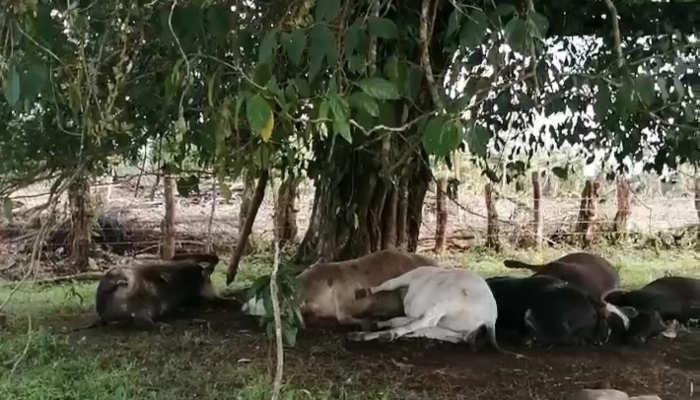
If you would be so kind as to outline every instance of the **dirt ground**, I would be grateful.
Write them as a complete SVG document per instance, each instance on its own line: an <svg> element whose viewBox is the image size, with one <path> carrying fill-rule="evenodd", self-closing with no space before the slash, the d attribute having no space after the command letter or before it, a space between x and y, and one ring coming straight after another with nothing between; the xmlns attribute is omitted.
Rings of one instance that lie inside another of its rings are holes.
<svg viewBox="0 0 700 400"><path fill-rule="evenodd" d="M297 346L285 352L285 376L292 377L295 385L302 388L316 387L322 382L331 382L354 393L338 394L338 398L358 398L354 388L365 390L385 387L389 384L397 388L397 398L414 399L480 399L484 400L523 399L561 399L581 388L615 387L632 395L657 394L664 400L689 399L692 381L700 377L700 336L697 331L686 331L674 340L658 338L640 347L562 348L519 348L511 343L503 342L502 347L522 353L526 359L518 359L498 353L487 346L475 353L466 346L404 339L391 343L357 343L344 340L342 332L311 329L300 334ZM204 315L207 324L194 326L183 320L173 321L169 333L152 333L159 336L158 345L162 350L174 345L177 337L185 337L190 345L191 368L226 368L226 364L261 361L270 357L268 343L261 329L253 319L234 312L211 311ZM109 328L72 335L86 336L86 341L102 348L109 347L111 343L127 346L133 338L126 332ZM223 350L226 355L215 364L210 361L219 357L215 352ZM191 398L198 397L196 388L192 387Z"/></svg>

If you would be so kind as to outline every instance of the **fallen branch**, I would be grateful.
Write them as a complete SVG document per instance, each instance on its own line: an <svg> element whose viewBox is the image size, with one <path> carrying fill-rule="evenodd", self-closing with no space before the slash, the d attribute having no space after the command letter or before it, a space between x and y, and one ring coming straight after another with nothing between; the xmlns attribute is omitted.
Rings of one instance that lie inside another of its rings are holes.
<svg viewBox="0 0 700 400"><path fill-rule="evenodd" d="M241 259L249 237L260 206L263 200L267 183L269 179L269 170L264 170L259 178L248 214L242 231L239 238L231 260L228 266L226 282L227 285L234 281L238 268Z"/></svg>

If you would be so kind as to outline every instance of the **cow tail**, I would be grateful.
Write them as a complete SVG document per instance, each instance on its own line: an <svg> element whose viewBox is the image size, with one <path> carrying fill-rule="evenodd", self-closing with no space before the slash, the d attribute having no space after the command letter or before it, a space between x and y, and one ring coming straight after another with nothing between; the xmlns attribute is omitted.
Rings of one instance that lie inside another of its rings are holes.
<svg viewBox="0 0 700 400"><path fill-rule="evenodd" d="M521 261L515 260L507 260L503 261L503 263L506 268L513 269L527 269L536 272L541 268L541 265L529 264Z"/></svg>
<svg viewBox="0 0 700 400"><path fill-rule="evenodd" d="M500 347L497 341L495 324L493 325L485 325L488 340L492 347L497 351L503 354L513 356L517 358L526 358L521 354L506 350Z"/></svg>
<svg viewBox="0 0 700 400"><path fill-rule="evenodd" d="M216 266L220 260L217 254L211 253L182 253L180 254L176 254L170 259L173 261L190 260L197 263L207 263L209 268Z"/></svg>

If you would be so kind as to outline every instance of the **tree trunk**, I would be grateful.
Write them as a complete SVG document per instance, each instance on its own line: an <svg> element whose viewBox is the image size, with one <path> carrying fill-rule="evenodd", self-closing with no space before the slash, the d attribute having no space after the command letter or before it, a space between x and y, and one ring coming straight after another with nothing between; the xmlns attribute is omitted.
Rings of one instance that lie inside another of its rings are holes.
<svg viewBox="0 0 700 400"><path fill-rule="evenodd" d="M165 214L161 224L161 228L163 240L162 257L165 260L171 260L175 253L175 223L174 225L175 213L174 182L168 165L163 168L163 182L165 209Z"/></svg>
<svg viewBox="0 0 700 400"><path fill-rule="evenodd" d="M623 176L617 176L617 211L614 220L614 231L616 240L619 240L626 230L627 222L630 212L630 189L628 179Z"/></svg>
<svg viewBox="0 0 700 400"><path fill-rule="evenodd" d="M500 248L499 232L498 215L497 210L495 205L496 201L492 182L485 185L485 196L487 212L487 234L486 247L493 249L498 252Z"/></svg>
<svg viewBox="0 0 700 400"><path fill-rule="evenodd" d="M576 233L580 241L581 245L584 249L589 247L592 243L594 239L597 214L598 191L600 187L600 183L591 180L587 180L581 195L581 199L580 208L578 216Z"/></svg>
<svg viewBox="0 0 700 400"><path fill-rule="evenodd" d="M292 174L289 174L282 182L278 190L278 194L274 212L275 232L275 237L282 249L286 244L296 240L298 230L297 225L297 217L298 211L296 208L296 202L298 187L300 179Z"/></svg>
<svg viewBox="0 0 700 400"><path fill-rule="evenodd" d="M250 213L251 205L252 205L255 192L255 179L247 175L244 177L244 184L243 191L241 194L241 202L239 207L238 222L238 233L239 239L243 234L244 228L246 224L247 218ZM250 253L251 249L251 244L249 238L246 239L242 248L242 255L246 255Z"/></svg>
<svg viewBox="0 0 700 400"><path fill-rule="evenodd" d="M542 188L539 171L532 172L533 198L533 230L535 245L537 249L541 248L543 237L543 225L542 202Z"/></svg>
<svg viewBox="0 0 700 400"><path fill-rule="evenodd" d="M86 271L89 266L89 257L92 241L92 210L90 198L90 182L88 177L80 173L71 184L68 189L68 194L71 226L70 233L70 256L76 270L81 271Z"/></svg>
<svg viewBox="0 0 700 400"><path fill-rule="evenodd" d="M408 159L406 168L396 167L392 169L392 180L380 176L380 148L367 147L354 150L347 145L338 141L333 146L330 140L316 142L316 159L318 164L311 168L318 173L314 178L316 188L312 213L306 234L299 248L296 260L300 265L308 265L319 259L337 261L355 258L377 250L395 247L414 252L418 244L418 236L422 221L422 206L432 173L427 163L427 157L424 153L398 146L398 139L393 143L391 160L404 158L408 151L416 152ZM328 153L332 147L332 162L328 162ZM396 165L392 160L389 165Z"/></svg>
<svg viewBox="0 0 700 400"><path fill-rule="evenodd" d="M437 213L436 223L435 244L434 251L439 254L443 252L446 238L446 228L448 215L445 198L446 196L446 188L447 182L446 178L443 177L437 180L436 189L436 215Z"/></svg>
<svg viewBox="0 0 700 400"><path fill-rule="evenodd" d="M382 102L381 118L373 118L374 128L383 125L396 127L407 126L399 133L380 130L368 134L352 127L352 146L338 136L314 141L314 158L309 167L309 175L314 181L316 189L312 213L306 234L299 248L296 259L297 263L306 265L319 259L334 261L351 259L379 249L395 246L410 252L416 251L422 220L423 201L432 175L429 158L420 144L421 131L420 124L408 124L426 115L426 111L435 109L427 80L423 75L420 82L420 89L415 97L409 100ZM443 77L452 61L438 41L448 27L444 24L435 24L432 33L433 42L429 47L433 77ZM385 17L402 21L408 26L419 26L421 11L420 3L398 2ZM371 50L378 57L370 62L370 67L386 65L388 56L395 53L394 44L380 40ZM419 66L424 52L421 44L415 41L414 46L403 47L402 54ZM449 15L454 8L447 1L431 7L434 18L441 20L435 15Z"/></svg>

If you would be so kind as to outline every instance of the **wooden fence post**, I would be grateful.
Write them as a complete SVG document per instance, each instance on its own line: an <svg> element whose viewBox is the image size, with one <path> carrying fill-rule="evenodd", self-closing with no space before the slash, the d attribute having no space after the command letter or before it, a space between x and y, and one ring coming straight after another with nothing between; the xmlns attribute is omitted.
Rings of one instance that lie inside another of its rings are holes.
<svg viewBox="0 0 700 400"><path fill-rule="evenodd" d="M540 172L535 170L532 174L533 196L533 230L535 245L537 249L541 248L543 236L543 225L542 202L542 186L540 180Z"/></svg>
<svg viewBox="0 0 700 400"><path fill-rule="evenodd" d="M487 183L485 187L485 196L487 212L487 235L486 246L497 251L500 251L499 231L498 216L497 210L495 204L495 197L492 183Z"/></svg>
<svg viewBox="0 0 700 400"><path fill-rule="evenodd" d="M586 180L581 196L581 200L577 223L577 228L575 231L581 242L582 247L586 248L590 246L594 240L595 228L597 216L598 193L600 188L600 183L593 180Z"/></svg>
<svg viewBox="0 0 700 400"><path fill-rule="evenodd" d="M617 185L617 211L614 218L614 231L616 240L619 240L626 230L627 226L627 222L630 212L630 193L629 182L627 178L623 176L618 176L616 181Z"/></svg>
<svg viewBox="0 0 700 400"><path fill-rule="evenodd" d="M448 215L445 198L446 198L447 180L445 177L440 177L436 183L436 223L435 244L434 251L439 254L444 250L444 248L446 237L446 228Z"/></svg>

